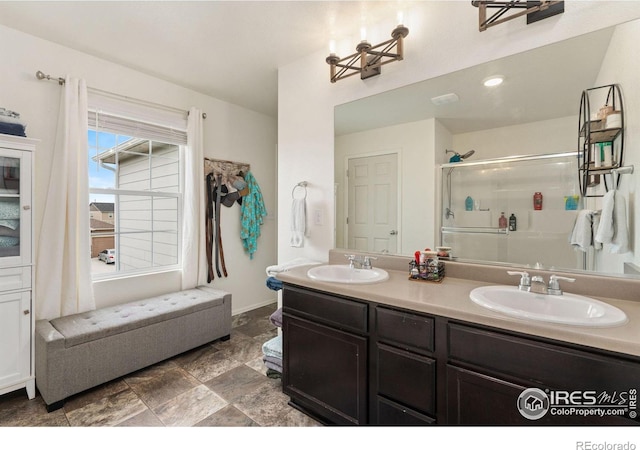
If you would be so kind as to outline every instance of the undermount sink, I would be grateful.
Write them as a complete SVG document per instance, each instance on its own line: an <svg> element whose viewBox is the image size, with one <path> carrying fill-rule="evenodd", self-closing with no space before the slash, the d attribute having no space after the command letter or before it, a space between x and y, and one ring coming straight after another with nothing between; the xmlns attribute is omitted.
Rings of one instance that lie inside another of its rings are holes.
<svg viewBox="0 0 640 450"><path fill-rule="evenodd" d="M473 302L488 309L518 318L572 325L599 327L608 327L624 324L627 320L626 314L618 308L603 302L584 296L567 293L560 295L550 295L538 294L519 290L516 286L506 286L499 285L479 287L471 291L470 297Z"/></svg>
<svg viewBox="0 0 640 450"><path fill-rule="evenodd" d="M307 275L309 278L320 281L353 284L367 284L381 282L387 280L390 275L384 270L379 268L363 269L353 268L348 265L322 265L313 267L307 271Z"/></svg>

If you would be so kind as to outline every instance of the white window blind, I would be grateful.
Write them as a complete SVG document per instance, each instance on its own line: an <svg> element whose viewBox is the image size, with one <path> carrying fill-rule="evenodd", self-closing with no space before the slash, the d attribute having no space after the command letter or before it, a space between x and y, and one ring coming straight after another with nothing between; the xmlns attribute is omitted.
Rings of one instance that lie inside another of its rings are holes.
<svg viewBox="0 0 640 450"><path fill-rule="evenodd" d="M185 145L187 141L187 112L165 107L146 104L142 101L115 97L107 93L90 91L88 96L89 110L88 120L90 128L142 138L180 145Z"/></svg>

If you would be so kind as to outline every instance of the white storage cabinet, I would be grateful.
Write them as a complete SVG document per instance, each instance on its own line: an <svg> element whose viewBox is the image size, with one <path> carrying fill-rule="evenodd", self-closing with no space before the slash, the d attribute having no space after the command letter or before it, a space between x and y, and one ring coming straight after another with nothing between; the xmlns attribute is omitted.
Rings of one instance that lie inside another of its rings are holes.
<svg viewBox="0 0 640 450"><path fill-rule="evenodd" d="M31 399L35 397L34 350L33 266L32 211L32 193L33 189L32 160L36 145L36 140L26 138L0 134L0 395L26 387L27 396Z"/></svg>

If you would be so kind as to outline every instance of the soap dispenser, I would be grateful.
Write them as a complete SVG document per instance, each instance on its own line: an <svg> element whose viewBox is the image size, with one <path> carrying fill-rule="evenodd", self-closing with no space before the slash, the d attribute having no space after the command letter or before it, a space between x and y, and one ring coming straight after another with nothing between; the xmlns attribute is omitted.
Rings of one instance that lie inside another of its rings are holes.
<svg viewBox="0 0 640 450"><path fill-rule="evenodd" d="M507 227L507 219L504 214L504 212L501 212L501 215L498 221L499 227L501 229L506 229Z"/></svg>

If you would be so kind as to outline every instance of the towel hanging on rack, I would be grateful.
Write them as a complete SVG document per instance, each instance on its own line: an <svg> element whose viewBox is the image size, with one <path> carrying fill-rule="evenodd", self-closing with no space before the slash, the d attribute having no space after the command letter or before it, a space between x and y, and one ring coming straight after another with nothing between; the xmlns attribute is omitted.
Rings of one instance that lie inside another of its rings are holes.
<svg viewBox="0 0 640 450"><path fill-rule="evenodd" d="M593 226L593 219L596 212L591 210L581 210L577 214L573 230L570 236L569 243L576 249L585 252L592 246L594 242L593 237L595 230Z"/></svg>
<svg viewBox="0 0 640 450"><path fill-rule="evenodd" d="M306 231L306 199L307 193L306 189L307 183L303 181L295 185L292 191L291 224L291 234L290 243L291 247L300 248L304 246L304 239ZM304 196L296 198L296 190L301 187L304 191Z"/></svg>
<svg viewBox="0 0 640 450"><path fill-rule="evenodd" d="M629 250L629 239L627 226L626 207L626 200L622 194L616 189L612 189L605 194L603 198L602 209L599 225L595 236L595 240L603 244L608 244L607 248L610 253L618 254L627 253Z"/></svg>

